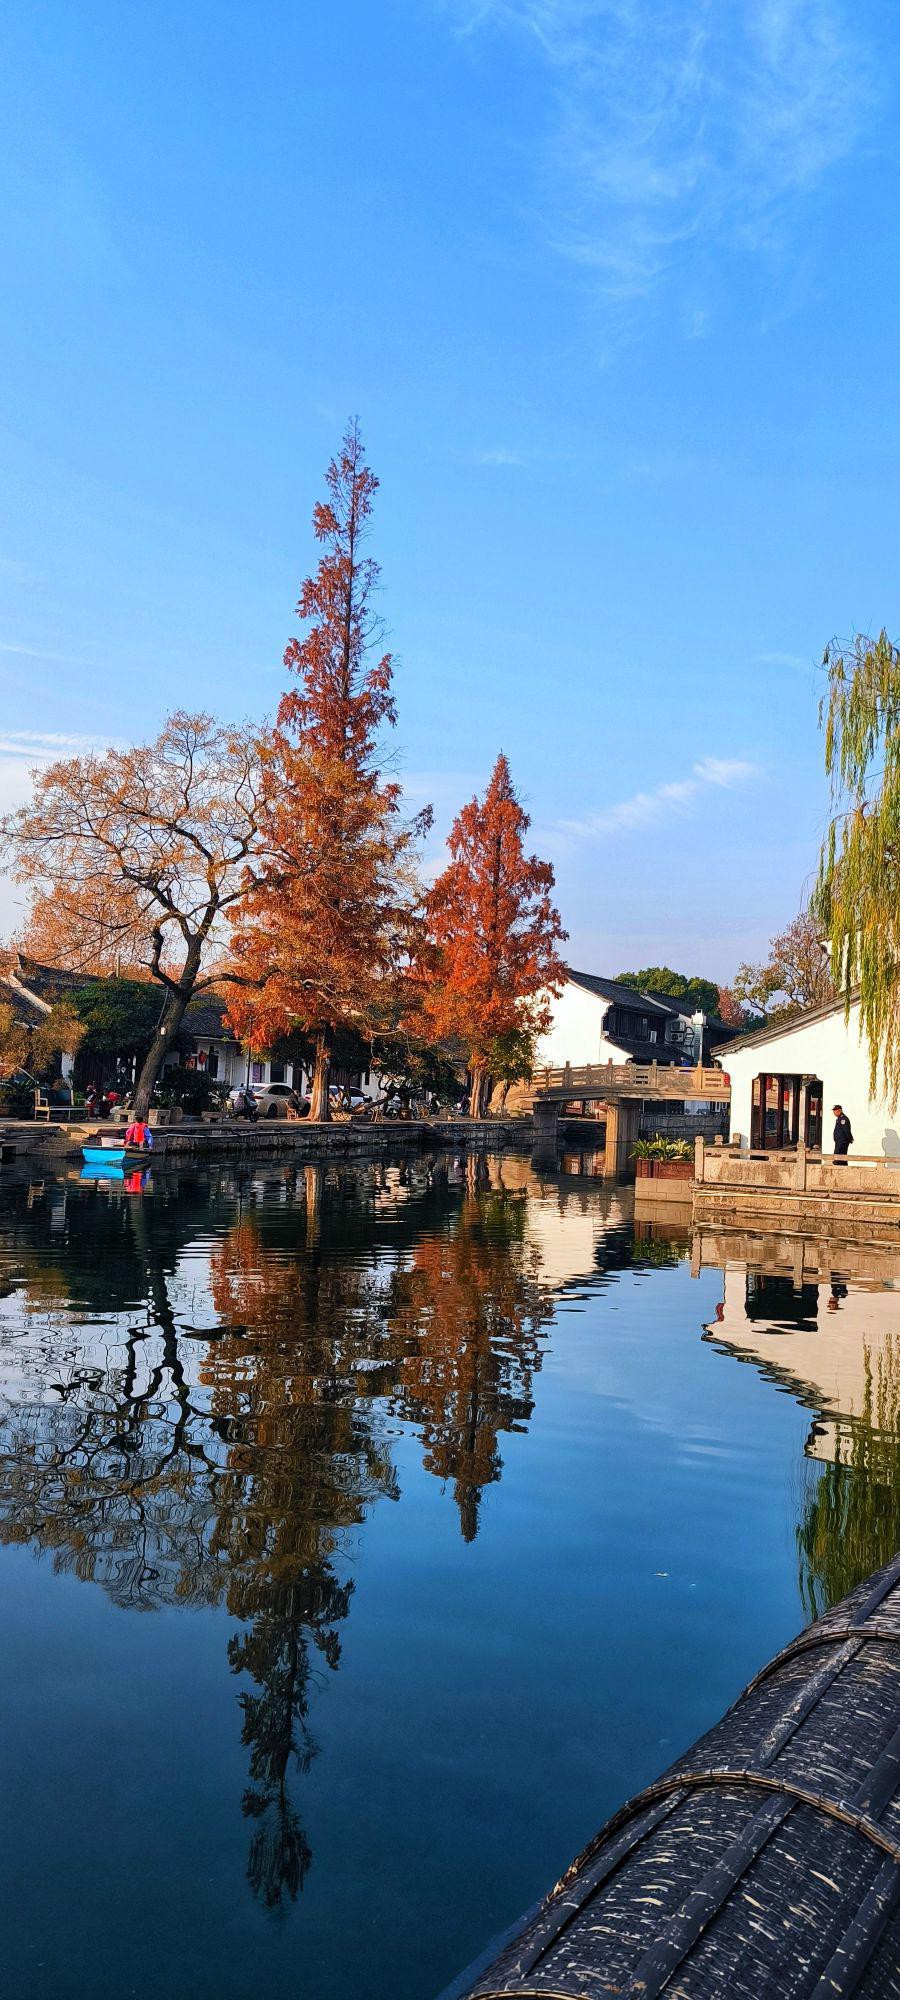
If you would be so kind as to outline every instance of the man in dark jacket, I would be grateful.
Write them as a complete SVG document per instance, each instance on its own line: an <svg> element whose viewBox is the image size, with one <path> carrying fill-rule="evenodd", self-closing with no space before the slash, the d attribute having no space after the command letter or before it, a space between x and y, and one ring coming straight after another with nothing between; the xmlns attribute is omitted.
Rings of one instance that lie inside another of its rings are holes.
<svg viewBox="0 0 900 2000"><path fill-rule="evenodd" d="M853 1135L849 1118L843 1111L842 1107L838 1104L833 1107L835 1122L833 1138L834 1159L845 1162L849 1146L853 1141Z"/></svg>

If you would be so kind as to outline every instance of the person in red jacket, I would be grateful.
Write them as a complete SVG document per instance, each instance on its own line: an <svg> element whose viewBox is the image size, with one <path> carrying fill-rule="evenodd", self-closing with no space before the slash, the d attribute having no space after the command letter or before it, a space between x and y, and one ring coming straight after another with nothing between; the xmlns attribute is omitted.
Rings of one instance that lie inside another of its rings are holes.
<svg viewBox="0 0 900 2000"><path fill-rule="evenodd" d="M149 1126L144 1120L136 1119L128 1126L125 1136L125 1145L129 1147L152 1150L153 1144L152 1132Z"/></svg>

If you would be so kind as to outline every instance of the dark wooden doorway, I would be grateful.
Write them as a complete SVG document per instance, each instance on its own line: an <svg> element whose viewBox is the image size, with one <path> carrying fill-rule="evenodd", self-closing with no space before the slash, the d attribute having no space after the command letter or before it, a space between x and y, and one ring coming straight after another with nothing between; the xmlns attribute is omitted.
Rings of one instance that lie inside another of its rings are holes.
<svg viewBox="0 0 900 2000"><path fill-rule="evenodd" d="M803 1075L795 1073L760 1073L753 1081L750 1138L752 1151L778 1151L796 1147L800 1138L800 1117L803 1088ZM822 1134L823 1084L817 1077L807 1080L803 1143L814 1151L821 1148Z"/></svg>

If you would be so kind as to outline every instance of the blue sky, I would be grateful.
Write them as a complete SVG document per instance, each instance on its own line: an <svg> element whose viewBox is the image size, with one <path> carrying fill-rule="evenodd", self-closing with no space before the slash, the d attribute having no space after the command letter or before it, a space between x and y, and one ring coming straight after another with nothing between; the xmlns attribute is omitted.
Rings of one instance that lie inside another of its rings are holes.
<svg viewBox="0 0 900 2000"><path fill-rule="evenodd" d="M3 116L0 258L6 298L0 329L0 796L16 798L48 740L135 740L177 703L254 716L274 709L323 469L349 414L358 412L381 485L375 535L397 673L401 766L412 795L433 797L441 832L504 747L533 816L535 843L554 860L573 962L608 972L659 960L724 978L797 911L825 818L815 665L829 636L884 624L898 638L897 91L900 18L883 0L339 0L331 4L44 4L8 10L0 34Z"/></svg>

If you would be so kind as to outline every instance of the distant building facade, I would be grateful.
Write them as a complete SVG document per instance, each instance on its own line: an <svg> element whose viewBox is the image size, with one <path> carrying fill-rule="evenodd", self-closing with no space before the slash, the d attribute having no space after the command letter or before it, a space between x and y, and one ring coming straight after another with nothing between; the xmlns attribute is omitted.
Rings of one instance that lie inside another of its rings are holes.
<svg viewBox="0 0 900 2000"><path fill-rule="evenodd" d="M300 1058L268 1052L248 1054L226 1022L227 996L208 988L189 1003L173 1052L167 1057L163 1072L180 1067L205 1072L216 1084L228 1088L248 1080L261 1088L273 1083L288 1083L302 1096L312 1088L309 1063ZM16 1019L26 1029L39 1026L55 1003L72 998L85 986L103 983L93 977L43 965L21 953L9 952L0 973L0 996L13 1008ZM87 1081L112 1083L116 1074L116 1050L88 1057L62 1055L60 1069L67 1081L72 1076L80 1089ZM332 1083L372 1097L379 1096L379 1086L361 1043L358 1063L332 1065ZM135 1069L134 1058L128 1058L129 1068ZM159 991L160 1010L164 995Z"/></svg>
<svg viewBox="0 0 900 2000"><path fill-rule="evenodd" d="M632 1062L687 1066L710 1059L711 1044L726 1041L731 1031L722 1023L687 1010L687 1004L671 996L639 992L622 982L568 968L566 981L559 995L550 998L551 1023L537 1045L536 1068Z"/></svg>

